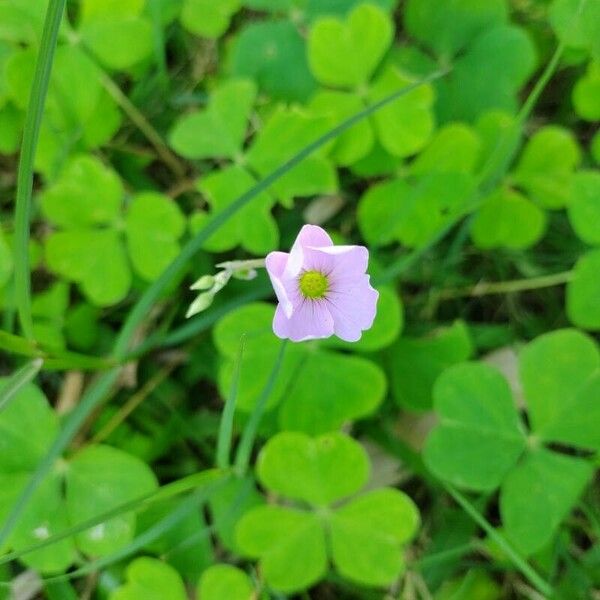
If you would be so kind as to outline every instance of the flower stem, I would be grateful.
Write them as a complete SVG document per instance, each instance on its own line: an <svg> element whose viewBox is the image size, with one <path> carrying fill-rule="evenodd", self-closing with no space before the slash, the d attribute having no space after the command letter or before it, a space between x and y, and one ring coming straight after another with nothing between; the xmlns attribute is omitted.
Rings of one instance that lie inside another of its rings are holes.
<svg viewBox="0 0 600 600"><path fill-rule="evenodd" d="M22 330L28 340L34 340L32 313L31 315L31 292L29 252L30 227L34 161L38 143L45 102L48 90L58 34L66 0L50 0L47 10L26 115L18 170L16 195L14 252L15 258L15 298Z"/></svg>
<svg viewBox="0 0 600 600"><path fill-rule="evenodd" d="M217 467L221 469L227 469L230 465L230 456L232 441L233 423L241 373L241 369L245 340L245 333L240 339L231 388L230 393L226 400L225 406L221 417L217 445Z"/></svg>
<svg viewBox="0 0 600 600"><path fill-rule="evenodd" d="M243 476L247 471L252 450L260 422L262 419L268 399L273 389L282 365L287 344L287 340L283 340L281 344L279 352L269 378L258 399L248 422L243 432L236 456L235 463L235 468L236 472L239 476Z"/></svg>

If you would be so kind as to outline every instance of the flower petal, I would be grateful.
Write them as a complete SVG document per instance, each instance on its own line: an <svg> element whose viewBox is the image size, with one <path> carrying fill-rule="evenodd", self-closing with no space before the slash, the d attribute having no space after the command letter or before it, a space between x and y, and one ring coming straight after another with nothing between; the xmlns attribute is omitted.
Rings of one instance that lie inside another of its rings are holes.
<svg viewBox="0 0 600 600"><path fill-rule="evenodd" d="M313 339L317 339L330 337L334 332L334 321L328 309L328 305L323 301L315 301L305 300L295 307L292 315L288 318L280 304L277 308L273 322L273 329L275 334L281 338L288 338L296 342Z"/></svg>
<svg viewBox="0 0 600 600"><path fill-rule="evenodd" d="M359 340L363 330L369 329L372 325L376 314L376 309L379 293L370 284L368 275L364 275L354 284L349 286L345 285L339 288L332 288L327 295L327 303L329 311L334 321L334 333L344 341L353 342Z"/></svg>
<svg viewBox="0 0 600 600"><path fill-rule="evenodd" d="M293 309L292 301L284 284L283 276L289 257L289 253L277 252L272 252L267 255L265 262L266 268L278 300L282 309L287 316L291 316Z"/></svg>
<svg viewBox="0 0 600 600"><path fill-rule="evenodd" d="M290 252L290 257L286 269L286 277L291 278L297 276L302 269L306 270L305 259L305 253L306 249L316 247L326 247L333 246L333 242L327 233L320 227L313 225L304 225L300 231L294 243Z"/></svg>
<svg viewBox="0 0 600 600"><path fill-rule="evenodd" d="M332 283L344 281L359 278L365 274L368 264L368 251L366 247L354 245L346 245L344 246L335 246L310 249L307 253L307 261L309 257L316 264L321 264L326 270L322 271L330 277Z"/></svg>

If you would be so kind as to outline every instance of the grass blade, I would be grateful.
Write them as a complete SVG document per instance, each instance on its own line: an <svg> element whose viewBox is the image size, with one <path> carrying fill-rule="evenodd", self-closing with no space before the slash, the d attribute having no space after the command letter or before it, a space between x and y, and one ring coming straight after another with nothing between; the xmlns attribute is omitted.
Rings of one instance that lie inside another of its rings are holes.
<svg viewBox="0 0 600 600"><path fill-rule="evenodd" d="M6 383L2 388L0 392L0 412L5 409L23 386L32 381L40 370L43 364L43 360L38 358L28 363L11 375Z"/></svg>
<svg viewBox="0 0 600 600"><path fill-rule="evenodd" d="M14 257L15 261L15 295L21 327L26 338L34 340L31 308L31 290L29 256L30 223L34 160L39 138L39 134L50 78L58 34L66 0L50 0L48 6L27 109L18 170L15 215Z"/></svg>
<svg viewBox="0 0 600 600"><path fill-rule="evenodd" d="M461 507L473 520L498 546L506 555L516 567L544 597L549 598L553 596L553 587L543 579L494 527L485 519L469 501L465 496L449 484L443 484L446 490Z"/></svg>
<svg viewBox="0 0 600 600"><path fill-rule="evenodd" d="M233 423L241 373L241 369L245 340L245 333L240 339L238 352L236 358L232 383L230 393L226 401L224 409L221 417L217 445L217 467L221 469L227 469L230 465L230 456L232 440Z"/></svg>

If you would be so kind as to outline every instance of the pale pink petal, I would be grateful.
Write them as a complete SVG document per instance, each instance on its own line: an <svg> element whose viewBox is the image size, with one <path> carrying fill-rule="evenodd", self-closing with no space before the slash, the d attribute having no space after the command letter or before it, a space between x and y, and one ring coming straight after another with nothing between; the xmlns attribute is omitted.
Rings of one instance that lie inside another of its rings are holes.
<svg viewBox="0 0 600 600"><path fill-rule="evenodd" d="M332 246L333 242L327 233L320 227L313 225L304 225L300 231L294 243L290 252L290 257L286 269L286 277L291 278L297 276L301 270L306 270L305 259L305 249L313 247L323 247Z"/></svg>
<svg viewBox="0 0 600 600"><path fill-rule="evenodd" d="M294 307L293 314L288 319L280 304L277 308L274 318L273 325L273 329L276 335L281 338L288 338L296 342L313 339L326 338L334 334L334 322L327 305L324 301L319 301L303 300L300 304Z"/></svg>
<svg viewBox="0 0 600 600"><path fill-rule="evenodd" d="M293 309L292 301L283 280L283 276L289 256L289 254L281 252L272 252L267 255L265 262L266 268L280 305L287 316L291 316Z"/></svg>
<svg viewBox="0 0 600 600"><path fill-rule="evenodd" d="M370 284L368 274L359 278L351 285L335 286L327 293L327 303L329 311L334 321L334 333L344 341L353 342L359 340L363 331L371 327L375 318L379 293Z"/></svg>
<svg viewBox="0 0 600 600"><path fill-rule="evenodd" d="M368 250L363 246L346 245L348 246L336 246L310 249L310 258L315 265L322 265L325 270L321 271L328 275L333 283L355 279L365 274L368 264Z"/></svg>

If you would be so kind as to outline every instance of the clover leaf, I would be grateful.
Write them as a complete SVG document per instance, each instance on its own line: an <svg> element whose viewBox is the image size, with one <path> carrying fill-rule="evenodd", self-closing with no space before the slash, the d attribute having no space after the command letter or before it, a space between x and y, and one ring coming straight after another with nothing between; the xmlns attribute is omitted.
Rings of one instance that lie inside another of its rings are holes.
<svg viewBox="0 0 600 600"><path fill-rule="evenodd" d="M29 546L105 512L157 488L157 482L150 468L137 458L109 446L90 445L72 456L61 460L37 489L32 501L24 512L9 540L9 547L18 550ZM0 427L2 431L0 466L0 480L4 492L0 494L0 518L6 516L41 459L47 452L58 431L58 418L39 389L32 384L27 384L17 393L13 401L0 412ZM61 572L71 565L75 558L77 549L92 556L106 556L124 547L133 539L135 531L135 515L126 512L74 536L69 536L53 545L24 555L23 563L44 572ZM4 379L0 387L6 384Z"/></svg>
<svg viewBox="0 0 600 600"><path fill-rule="evenodd" d="M385 245L396 240L410 247L418 247L426 245L445 225L463 211L474 189L474 177L464 173L442 173L431 172L410 182L403 179L394 179L376 184L367 190L360 200L358 211L359 226L366 241L375 246Z"/></svg>
<svg viewBox="0 0 600 600"><path fill-rule="evenodd" d="M577 236L586 243L594 245L600 245L600 172L590 170L576 173L571 180L570 199L568 203L568 214L569 220Z"/></svg>
<svg viewBox="0 0 600 600"><path fill-rule="evenodd" d="M372 413L382 400L385 392L385 378L380 368L372 362L362 357L344 354L325 349L318 343L291 345L287 348L280 371L267 403L268 408L274 411L281 428L315 434L337 429L345 423ZM231 312L218 323L214 331L214 340L223 360L219 372L219 387L224 397L230 385L241 334L247 335L239 385L238 410L249 413L254 406L269 377L274 366L281 342L272 333L273 306L265 303L253 303ZM314 386L314 381L320 381L320 386Z"/></svg>
<svg viewBox="0 0 600 600"><path fill-rule="evenodd" d="M126 582L110 593L109 600L139 600L143 598L147 600L187 600L188 596L183 582L178 572L172 567L160 560L148 557L139 557L129 564L126 570Z"/></svg>
<svg viewBox="0 0 600 600"><path fill-rule="evenodd" d="M309 62L314 75L323 85L344 90L343 103L347 106L364 107L365 103L373 103L413 83L413 78L392 64L387 64L381 73L377 75L377 69L392 44L394 30L392 21L385 11L369 2L357 6L343 19L332 16L324 16L315 20L310 31L308 43ZM358 126L347 132L344 139L338 140L333 152L335 161L345 166L364 158L372 147L371 137L375 134L386 151L395 156L403 157L416 153L426 143L434 128L432 115L433 93L431 85L421 85L376 112L371 119L372 134L361 133L364 137L361 145ZM332 96L313 100L317 106L332 102ZM368 123L364 121L360 129L365 130ZM339 123L341 113L335 117Z"/></svg>
<svg viewBox="0 0 600 600"><path fill-rule="evenodd" d="M585 75L577 81L573 89L572 98L573 104L576 112L581 118L591 122L600 120L600 60L598 63L594 62L590 62Z"/></svg>
<svg viewBox="0 0 600 600"><path fill-rule="evenodd" d="M491 491L500 486L500 509L505 532L518 549L527 554L540 550L551 540L559 524L570 511L593 475L593 466L587 459L563 454L550 445L557 443L587 450L600 449L600 438L595 424L600 416L597 399L600 383L600 354L594 340L577 331L565 329L543 335L526 345L519 357L520 373L528 409L531 433L527 434L522 425L507 382L492 366L474 363L455 365L443 373L436 382L434 390L435 409L441 420L428 437L424 453L425 462L434 474L458 486L477 491Z"/></svg>
<svg viewBox="0 0 600 600"><path fill-rule="evenodd" d="M579 327L591 330L600 330L600 307L597 301L600 293L600 280L597 275L600 267L600 250L593 250L582 255L575 265L572 277L567 284L566 295L566 310L569 320Z"/></svg>
<svg viewBox="0 0 600 600"><path fill-rule="evenodd" d="M589 51L591 55L600 61L600 3L596 0L581 4L576 0L554 0L551 5L549 14L550 22L560 40L570 47Z"/></svg>
<svg viewBox="0 0 600 600"><path fill-rule="evenodd" d="M231 74L235 77L245 77L252 78L261 90L275 100L304 102L316 88L316 83L308 67L304 38L292 22L285 20L250 23L242 29L233 43L230 62Z"/></svg>
<svg viewBox="0 0 600 600"><path fill-rule="evenodd" d="M199 600L221 600L225 598L229 600L252 600L256 598L254 585L248 575L241 570L231 565L223 564L215 564L204 571L200 580L198 591Z"/></svg>
<svg viewBox="0 0 600 600"><path fill-rule="evenodd" d="M185 221L178 207L169 198L154 192L141 193L134 196L129 205L122 226L121 219L124 190L118 175L93 156L79 155L70 160L55 183L46 189L41 198L42 211L47 219L60 230L53 232L46 241L45 254L49 268L66 279L78 283L91 302L101 306L111 305L123 299L129 291L132 278L128 255L135 271L146 280L155 280L179 251L178 240L185 230Z"/></svg>
<svg viewBox="0 0 600 600"><path fill-rule="evenodd" d="M505 0L489 0L483 3L466 2L462 0L449 0L441 4L435 0L409 0L404 11L404 24L410 35L432 49L439 55L447 59L452 57L465 48L480 33L496 25L504 24L508 18L508 8Z"/></svg>
<svg viewBox="0 0 600 600"><path fill-rule="evenodd" d="M328 86L346 88L357 88L368 83L381 60L392 42L394 33L393 23L385 12L370 4L361 4L350 13L344 22L332 17L324 17L316 21L310 32L308 54L311 70L319 82Z"/></svg>
<svg viewBox="0 0 600 600"><path fill-rule="evenodd" d="M209 38L218 38L228 29L232 16L238 11L241 5L240 0L222 0L218 3L211 0L185 0L182 7L180 19L183 26L191 32Z"/></svg>
<svg viewBox="0 0 600 600"><path fill-rule="evenodd" d="M212 252L222 252L240 245L250 252L259 255L264 255L278 246L279 237L277 225L271 213L275 200L269 193L262 193L237 213L205 242L204 248ZM211 213L200 212L192 214L191 225L193 231L198 230L211 215L219 213L258 183L249 172L238 166L230 166L201 178L198 182L198 188L211 206Z"/></svg>
<svg viewBox="0 0 600 600"><path fill-rule="evenodd" d="M78 25L79 32L84 42L94 53L104 65L110 68L121 70L130 68L149 56L152 50L153 39L152 22L142 14L147 0L83 0Z"/></svg>
<svg viewBox="0 0 600 600"><path fill-rule="evenodd" d="M256 95L256 86L249 80L229 80L213 91L207 106L203 111L197 111L186 114L175 123L170 135L170 143L177 152L188 158L197 159L210 157L236 159L241 153L246 135L247 123L251 113Z"/></svg>
<svg viewBox="0 0 600 600"><path fill-rule="evenodd" d="M337 570L345 577L364 585L385 586L397 578L403 569L402 546L415 534L419 520L417 508L406 495L396 489L380 488L346 501L341 507L332 507L341 500L355 494L366 483L369 467L367 455L358 443L344 434L334 432L313 439L304 434L283 432L270 439L260 453L257 470L259 479L267 489L284 497L308 502L309 510L285 506L269 505L251 509L237 525L237 540L245 555L260 559L261 569L268 583L277 590L291 592L310 587L326 574L328 555Z"/></svg>
<svg viewBox="0 0 600 600"><path fill-rule="evenodd" d="M581 154L577 143L574 137L569 131L557 126L546 126L537 131L528 141L512 174L513 181L529 194L531 198L543 207L551 209L563 208L568 204L571 180L574 171L581 159Z"/></svg>
<svg viewBox="0 0 600 600"><path fill-rule="evenodd" d="M521 249L530 247L539 241L545 232L546 224L546 213L520 193L504 187L500 187L484 199L471 224L471 237L478 248L487 249L502 247L513 249Z"/></svg>
<svg viewBox="0 0 600 600"><path fill-rule="evenodd" d="M449 327L434 331L430 335L420 338L404 336L397 340L388 350L391 373L391 390L394 398L398 404L411 410L428 410L432 404L432 391L435 381L442 372L452 365L468 360L474 350L467 326L461 321L457 321Z"/></svg>
<svg viewBox="0 0 600 600"><path fill-rule="evenodd" d="M90 150L108 142L120 125L121 116L116 103L102 86L102 72L94 62L82 51L76 47L59 46L56 51L44 117L41 124L39 145L35 164L36 168L51 178L55 177L65 159L65 148L71 148L75 151ZM22 111L26 109L28 94L32 81L36 55L32 47L15 51L8 59L5 68L8 91L12 103Z"/></svg>

